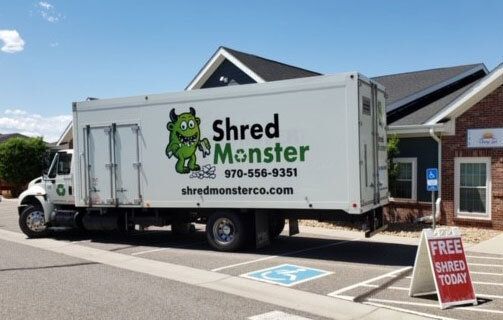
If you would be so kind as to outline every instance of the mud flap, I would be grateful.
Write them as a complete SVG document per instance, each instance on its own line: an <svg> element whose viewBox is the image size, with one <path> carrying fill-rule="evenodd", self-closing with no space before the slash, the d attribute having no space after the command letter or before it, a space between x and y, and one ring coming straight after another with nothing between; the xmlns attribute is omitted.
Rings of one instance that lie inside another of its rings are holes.
<svg viewBox="0 0 503 320"><path fill-rule="evenodd" d="M255 247L258 249L270 245L269 228L269 219L267 214L263 212L255 212L254 216L255 220Z"/></svg>
<svg viewBox="0 0 503 320"><path fill-rule="evenodd" d="M383 209L382 207L380 208L374 209L367 213L367 230L365 230L365 238L369 238L373 236L378 233L387 229L388 225L384 223Z"/></svg>
<svg viewBox="0 0 503 320"><path fill-rule="evenodd" d="M289 219L288 221L289 227L289 236L291 236L295 235L299 233L299 230L298 219Z"/></svg>

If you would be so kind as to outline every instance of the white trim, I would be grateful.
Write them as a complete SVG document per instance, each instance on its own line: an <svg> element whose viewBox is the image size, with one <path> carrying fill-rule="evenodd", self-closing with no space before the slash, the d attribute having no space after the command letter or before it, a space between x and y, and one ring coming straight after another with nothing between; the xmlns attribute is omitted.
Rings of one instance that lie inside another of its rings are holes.
<svg viewBox="0 0 503 320"><path fill-rule="evenodd" d="M392 160L396 163L411 163L412 165L412 170L411 183L412 181L411 190L411 198L392 198L396 201L402 202L409 201L416 202L417 200L417 158L415 157L397 157Z"/></svg>
<svg viewBox="0 0 503 320"><path fill-rule="evenodd" d="M447 133L452 132L452 127L451 122L446 122L448 123L444 123L429 125L424 124L416 125L391 125L387 127L387 135L395 134L401 137L429 137L431 128L438 133Z"/></svg>
<svg viewBox="0 0 503 320"><path fill-rule="evenodd" d="M456 157L455 160L454 176L455 180L454 187L454 194L455 202L454 213L456 218L470 219L483 220L491 220L491 200L492 196L491 179L491 157ZM459 205L460 191L460 163L484 163L486 166L486 213L479 213L459 212L460 203Z"/></svg>
<svg viewBox="0 0 503 320"><path fill-rule="evenodd" d="M442 82L429 87L421 91L405 97L400 100L396 101L387 107L392 112L401 106L411 102L421 97L429 94L448 85L460 80L466 77L479 71L484 70L487 74L487 69L483 66L478 65L478 66L472 68L452 78L450 78Z"/></svg>
<svg viewBox="0 0 503 320"><path fill-rule="evenodd" d="M73 126L72 123L73 123L71 120L60 137L56 143L57 146L61 145L64 140L65 140L66 136L70 133L72 133Z"/></svg>
<svg viewBox="0 0 503 320"><path fill-rule="evenodd" d="M251 78L258 83L262 83L266 81L240 61L230 53L221 46L205 65L203 68L189 84L185 90L191 90L200 89L202 85L206 82L211 75L220 65L224 60L228 60L232 63Z"/></svg>
<svg viewBox="0 0 503 320"><path fill-rule="evenodd" d="M425 124L429 125L435 124L445 118L450 118L459 116L486 96L503 84L503 64L501 64L497 67L477 84L452 102L441 112L429 119Z"/></svg>

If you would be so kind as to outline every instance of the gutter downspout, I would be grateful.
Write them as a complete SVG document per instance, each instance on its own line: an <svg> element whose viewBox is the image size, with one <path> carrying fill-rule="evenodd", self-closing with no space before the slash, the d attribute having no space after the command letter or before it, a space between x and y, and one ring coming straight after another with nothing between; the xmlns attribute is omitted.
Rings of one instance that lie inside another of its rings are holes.
<svg viewBox="0 0 503 320"><path fill-rule="evenodd" d="M435 130L432 126L429 130L429 133L432 139L433 139L437 142L438 146L437 156L438 158L438 170L440 174L439 173L438 182L438 195L437 199L435 203L435 221L439 222L441 215L440 209L441 199L441 192L442 184L441 177L442 179L441 168L442 150L441 139L435 134ZM426 216L419 218L414 221L418 222L427 222L432 221L433 217L433 212L431 216Z"/></svg>

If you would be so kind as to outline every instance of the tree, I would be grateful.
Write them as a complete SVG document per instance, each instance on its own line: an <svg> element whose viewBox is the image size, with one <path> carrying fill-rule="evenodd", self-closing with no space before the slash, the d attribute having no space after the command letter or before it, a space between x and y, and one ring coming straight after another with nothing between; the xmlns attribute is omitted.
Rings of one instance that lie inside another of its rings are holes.
<svg viewBox="0 0 503 320"><path fill-rule="evenodd" d="M399 154L398 144L399 140L398 136L395 134L388 137L387 151L388 155L388 182L391 191L394 186L399 173L399 169L398 164L393 161L395 157Z"/></svg>
<svg viewBox="0 0 503 320"><path fill-rule="evenodd" d="M44 156L47 148L45 142L40 138L32 138L14 137L0 144L0 178L12 186L11 193L16 198L28 182L41 175L44 165L43 166Z"/></svg>

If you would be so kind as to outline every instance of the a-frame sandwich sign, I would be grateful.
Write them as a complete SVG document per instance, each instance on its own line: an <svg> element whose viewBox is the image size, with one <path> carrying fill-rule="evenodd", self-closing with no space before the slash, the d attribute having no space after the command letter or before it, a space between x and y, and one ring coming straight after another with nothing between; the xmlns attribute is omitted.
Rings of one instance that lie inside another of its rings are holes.
<svg viewBox="0 0 503 320"><path fill-rule="evenodd" d="M439 304L441 309L457 305L468 304L472 304L476 305L477 301L473 287L464 251L460 233L458 228L439 228L435 229L423 229L418 249L417 251L409 293L410 296L417 296L437 293Z"/></svg>

